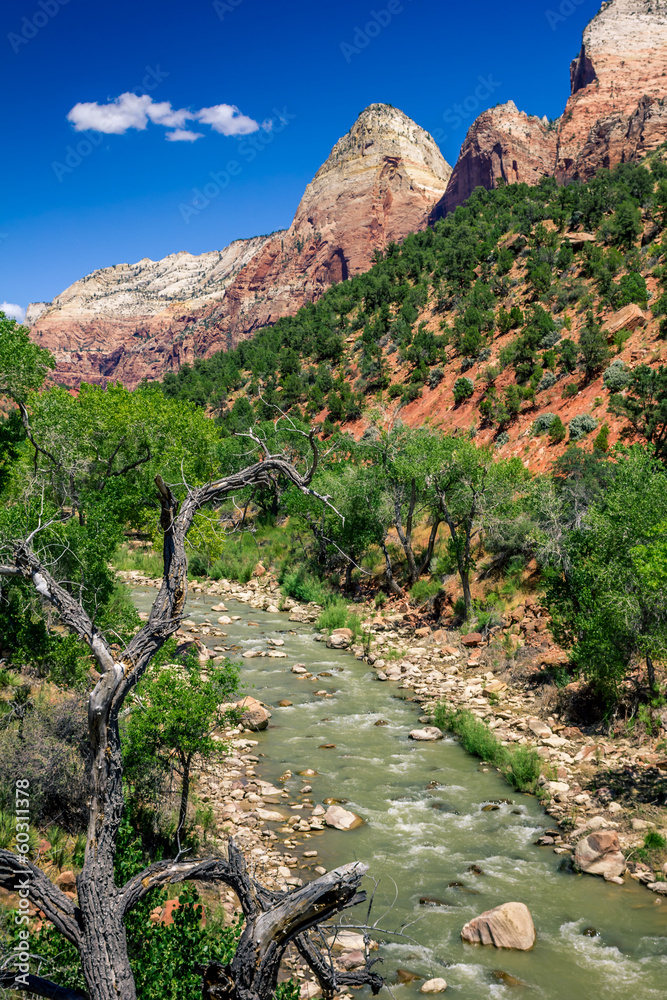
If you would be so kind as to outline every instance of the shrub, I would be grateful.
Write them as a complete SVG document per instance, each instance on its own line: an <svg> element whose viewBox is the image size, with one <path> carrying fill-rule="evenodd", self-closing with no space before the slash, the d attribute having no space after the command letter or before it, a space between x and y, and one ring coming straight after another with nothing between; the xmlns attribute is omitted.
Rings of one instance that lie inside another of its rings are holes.
<svg viewBox="0 0 667 1000"><path fill-rule="evenodd" d="M413 601L420 605L427 602L438 593L441 588L439 581L435 580L418 580L410 590L410 595Z"/></svg>
<svg viewBox="0 0 667 1000"><path fill-rule="evenodd" d="M610 392L614 393L619 392L626 388L630 380L630 375L621 359L617 358L612 363L608 369L604 372L603 381L605 388Z"/></svg>
<svg viewBox="0 0 667 1000"><path fill-rule="evenodd" d="M597 427L597 420L588 414L578 414L571 421L569 427L569 435L571 441L576 441L581 439Z"/></svg>
<svg viewBox="0 0 667 1000"><path fill-rule="evenodd" d="M569 399L575 397L579 392L579 386L575 383L568 383L564 388L562 394L562 398Z"/></svg>
<svg viewBox="0 0 667 1000"><path fill-rule="evenodd" d="M532 434L537 435L542 434L547 432L557 418L555 414L548 412L540 415L533 424L532 429Z"/></svg>
<svg viewBox="0 0 667 1000"><path fill-rule="evenodd" d="M502 447L509 442L509 435L506 431L502 431L496 438L495 442L495 446L498 448Z"/></svg>
<svg viewBox="0 0 667 1000"><path fill-rule="evenodd" d="M667 839L656 830L649 830L645 836L644 841L644 848L651 851L657 851L667 849Z"/></svg>
<svg viewBox="0 0 667 1000"><path fill-rule="evenodd" d="M556 383L557 379L553 372L547 370L542 377L537 387L537 391L540 392L553 387Z"/></svg>
<svg viewBox="0 0 667 1000"><path fill-rule="evenodd" d="M512 786L521 791L534 791L540 774L541 760L536 751L525 747L511 748L503 746L484 722L466 710L452 710L442 703L437 706L435 714L436 725L458 735L462 746L470 754L497 767Z"/></svg>
<svg viewBox="0 0 667 1000"><path fill-rule="evenodd" d="M565 440L566 434L566 428L560 417L558 415L551 425L548 432L551 443L556 444Z"/></svg>
<svg viewBox="0 0 667 1000"><path fill-rule="evenodd" d="M474 385L471 379L466 377L462 377L456 380L453 390L455 404L458 405L473 396L474 391Z"/></svg>
<svg viewBox="0 0 667 1000"><path fill-rule="evenodd" d="M291 571L283 570L280 575L279 581L283 594L303 603L311 603L324 604L326 593L323 583L310 574L302 566Z"/></svg>
<svg viewBox="0 0 667 1000"><path fill-rule="evenodd" d="M0 733L0 807L8 808L14 798L15 782L20 778L30 781L31 821L42 827L57 821L59 825L71 833L85 829L88 810L90 753L88 747L87 708L83 698L73 697L53 705L37 703L26 715L21 728L13 724Z"/></svg>
<svg viewBox="0 0 667 1000"><path fill-rule="evenodd" d="M431 389L436 389L444 377L444 373L443 369L439 367L435 367L430 372L427 381L428 387Z"/></svg>
<svg viewBox="0 0 667 1000"><path fill-rule="evenodd" d="M552 348L560 341L561 337L560 333L556 329L545 334L540 342L539 347L540 350L547 350Z"/></svg>

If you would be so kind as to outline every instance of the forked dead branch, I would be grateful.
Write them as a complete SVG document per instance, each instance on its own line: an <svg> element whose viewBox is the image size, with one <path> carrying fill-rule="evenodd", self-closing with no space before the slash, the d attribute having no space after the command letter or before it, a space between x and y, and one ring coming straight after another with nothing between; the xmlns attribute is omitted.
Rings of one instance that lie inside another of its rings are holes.
<svg viewBox="0 0 667 1000"><path fill-rule="evenodd" d="M309 936L310 929L366 897L358 888L368 866L357 862L340 868L289 894L268 891L248 875L243 857L231 841L227 856L194 860L160 861L119 887L114 880L114 858L123 809L122 764L119 719L125 699L146 670L153 657L178 628L183 616L188 587L185 539L198 511L248 488L270 486L282 477L301 491L328 505L328 498L317 494L310 485L318 463L317 442L311 433L312 460L303 473L282 455L272 455L265 449L261 460L234 474L188 491L180 502L160 476L156 477L163 536L163 579L147 622L118 654L79 602L48 570L33 547L34 538L16 540L0 568L0 575L29 581L44 602L56 610L61 622L89 646L101 675L89 698L89 734L92 770L87 843L83 868L77 879L77 902L62 893L40 869L8 850L0 851L0 886L13 891L19 880L29 883L30 900L78 951L90 1000L135 1000L136 990L128 955L124 917L152 889L181 881L224 882L238 894L246 921L234 959L228 967L213 966L203 971L205 996L235 1000L267 1000L274 993L281 958L291 940L328 993L343 985L369 985L376 994L383 984L369 960L361 971L338 973ZM32 993L61 1000L80 1000L80 994L31 975L26 988ZM0 986L14 986L16 970L0 972Z"/></svg>

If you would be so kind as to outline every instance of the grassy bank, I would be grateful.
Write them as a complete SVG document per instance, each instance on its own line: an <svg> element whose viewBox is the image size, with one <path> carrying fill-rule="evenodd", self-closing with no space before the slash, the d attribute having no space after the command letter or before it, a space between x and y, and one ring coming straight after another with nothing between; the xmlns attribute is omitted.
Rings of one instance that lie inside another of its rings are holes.
<svg viewBox="0 0 667 1000"><path fill-rule="evenodd" d="M436 725L440 728L451 732L458 736L461 744L467 752L483 761L496 767L513 787L520 791L535 793L537 788L537 782L541 772L541 759L535 750L524 747L507 747L500 742L485 723L467 710L452 708L443 703L437 706L435 714Z"/></svg>

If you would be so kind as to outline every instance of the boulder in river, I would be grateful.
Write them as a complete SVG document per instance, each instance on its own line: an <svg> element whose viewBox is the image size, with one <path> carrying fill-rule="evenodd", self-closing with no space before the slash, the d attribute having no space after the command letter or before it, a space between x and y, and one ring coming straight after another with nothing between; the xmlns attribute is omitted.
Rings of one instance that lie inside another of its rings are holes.
<svg viewBox="0 0 667 1000"><path fill-rule="evenodd" d="M328 807L324 816L324 820L327 826L344 831L348 831L356 828L362 825L364 821L358 816L352 812L347 810L340 806L333 805Z"/></svg>
<svg viewBox="0 0 667 1000"><path fill-rule="evenodd" d="M466 924L461 931L462 940L471 943L491 944L498 948L506 948L526 951L532 949L537 938L531 914L525 904L517 902L508 902L483 913Z"/></svg>
<svg viewBox="0 0 667 1000"><path fill-rule="evenodd" d="M434 978L424 982L420 989L420 992L425 994L442 993L447 989L447 984L445 980L441 978Z"/></svg>
<svg viewBox="0 0 667 1000"><path fill-rule="evenodd" d="M348 628L340 628L333 631L326 642L328 648L337 649L348 649L352 644L354 633Z"/></svg>
<svg viewBox="0 0 667 1000"><path fill-rule="evenodd" d="M244 713L241 720L246 728L255 731L260 731L266 729L272 714L258 701L252 697L248 696L237 703L237 708Z"/></svg>
<svg viewBox="0 0 667 1000"><path fill-rule="evenodd" d="M624 872L626 865L626 860L621 851L618 833L614 830L605 830L601 829L592 833L577 843L574 855L575 866L585 873L611 878L619 877Z"/></svg>
<svg viewBox="0 0 667 1000"><path fill-rule="evenodd" d="M410 731L409 738L416 741L431 742L440 740L444 738L441 730L436 727L430 726L423 727L425 728Z"/></svg>

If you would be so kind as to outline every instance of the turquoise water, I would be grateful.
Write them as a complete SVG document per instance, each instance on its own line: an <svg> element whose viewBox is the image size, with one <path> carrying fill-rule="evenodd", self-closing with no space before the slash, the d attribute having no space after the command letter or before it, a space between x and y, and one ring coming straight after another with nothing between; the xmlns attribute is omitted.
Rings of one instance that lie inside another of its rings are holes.
<svg viewBox="0 0 667 1000"><path fill-rule="evenodd" d="M326 649L305 625L292 634L286 615L265 613L225 598L230 615L240 614L241 620L223 628L229 639L205 639L208 645L237 645L233 658L246 649L268 650L267 638L283 638L287 659L241 659L243 690L269 705L273 713L269 730L257 734L258 776L277 783L288 769L294 776L282 783L296 804L305 798L299 791L307 780L314 790L308 797L318 804L328 797L342 798L366 823L356 831L294 836L300 851L317 849L317 862L329 868L357 859L368 862L373 879L379 880L370 922L400 933L395 936L379 934L383 963L378 970L392 983L399 967L425 978L445 977L449 995L465 1000L511 997L529 988L528 995L545 1000L641 1000L665 997L667 989L667 901L657 906L655 896L628 879L624 888L561 870L562 857L533 843L540 833L554 825L533 797L513 792L494 771L485 772L451 739L435 744L414 744L407 735L416 726L419 708L392 684L378 682L367 666L349 654ZM531 910L538 936L535 948L528 954L462 944L461 927L476 914L507 901L523 901ZM209 610L215 599L190 600L186 614L195 621L216 621L218 614ZM391 987L396 1000L418 995L419 982ZM304 663L318 678L302 681L290 671L294 662ZM136 604L144 610L155 592L135 591ZM347 912L342 921L352 924L366 914ZM500 972L516 978L525 988L497 978ZM310 768L319 774L306 780L296 772ZM434 897L437 905L420 905L422 896ZM276 707L284 698L294 703L291 708ZM590 927L598 932L594 938L581 933ZM324 689L333 697L315 696ZM366 889L375 889L370 877Z"/></svg>

